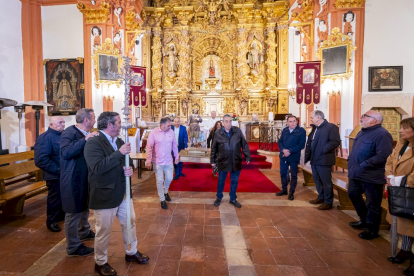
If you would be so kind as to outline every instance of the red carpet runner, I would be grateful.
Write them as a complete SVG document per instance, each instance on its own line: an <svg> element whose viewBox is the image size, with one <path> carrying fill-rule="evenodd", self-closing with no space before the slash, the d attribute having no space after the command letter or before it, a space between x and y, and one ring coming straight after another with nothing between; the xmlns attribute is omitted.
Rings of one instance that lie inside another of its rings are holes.
<svg viewBox="0 0 414 276"><path fill-rule="evenodd" d="M249 143L249 146L251 154L251 161L247 166L246 162L243 162L237 192L275 193L281 190L273 184L259 169L270 169L272 164L265 162L266 158L257 154L258 147L258 143ZM212 168L210 164L184 163L183 172L187 177L181 177L177 180L173 180L169 190L174 191L187 191L210 192L216 192L218 178L212 176ZM228 175L225 186L224 191L228 192L230 188L230 175Z"/></svg>

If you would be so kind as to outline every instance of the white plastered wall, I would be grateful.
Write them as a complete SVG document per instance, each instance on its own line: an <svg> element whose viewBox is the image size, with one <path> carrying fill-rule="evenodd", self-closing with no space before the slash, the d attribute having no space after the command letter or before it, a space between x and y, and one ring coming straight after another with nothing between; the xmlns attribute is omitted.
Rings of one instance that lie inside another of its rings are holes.
<svg viewBox="0 0 414 276"><path fill-rule="evenodd" d="M414 54L412 50L412 45L414 45L414 37L412 34L411 25L412 12L414 9L414 1L410 0L401 0L395 3L385 0L378 0L374 1L367 1L365 11L365 35L363 65L362 110L362 114L374 107L395 107L402 114L404 118L412 116L414 88ZM372 66L403 66L403 90L390 92L368 92L368 79L369 75L368 68Z"/></svg>
<svg viewBox="0 0 414 276"><path fill-rule="evenodd" d="M5 98L14 100L19 103L24 102L23 67L22 33L21 20L21 1L0 1L0 86L0 98ZM3 149L9 149L9 153L15 153L15 147L19 144L19 128L17 114L12 107L1 109L1 136ZM22 128L22 141L25 142L24 117L21 124Z"/></svg>
<svg viewBox="0 0 414 276"><path fill-rule="evenodd" d="M71 5L42 6L42 31L43 53L43 59L52 59L71 58L84 57L83 26L83 14L77 9L75 4ZM63 116L67 127L76 123L74 114L71 116ZM48 117L46 112L45 121L46 119L45 125L48 126ZM44 101L46 101L46 91L44 94Z"/></svg>

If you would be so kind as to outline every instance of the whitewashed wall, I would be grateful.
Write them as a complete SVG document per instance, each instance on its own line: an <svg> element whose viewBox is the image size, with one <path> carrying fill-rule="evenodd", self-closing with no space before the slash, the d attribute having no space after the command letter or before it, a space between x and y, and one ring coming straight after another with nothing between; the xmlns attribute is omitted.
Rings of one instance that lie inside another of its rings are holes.
<svg viewBox="0 0 414 276"><path fill-rule="evenodd" d="M21 1L0 1L0 37L2 38L0 41L0 98L5 98L12 99L20 103L24 101L23 70L22 32L21 21ZM2 145L3 149L9 149L9 153L15 153L15 148L19 144L18 130L19 128L18 123L17 114L12 107L1 109L1 127ZM24 128L24 117L22 120L22 128L23 144L25 140L24 137L25 133Z"/></svg>
<svg viewBox="0 0 414 276"><path fill-rule="evenodd" d="M77 9L75 4L71 5L47 6L42 6L42 29L43 51L43 59L52 59L71 58L84 57L83 26L83 14ZM75 116L63 116L67 127L76 123ZM46 114L45 118L46 122L45 125L48 126L48 117ZM44 99L46 102L46 91Z"/></svg>
<svg viewBox="0 0 414 276"><path fill-rule="evenodd" d="M414 93L414 53L411 46L414 45L414 38L411 26L412 16L412 12L414 9L414 1L410 0L401 0L392 2L385 0L376 0L374 1L367 1L365 11L365 33L363 69L362 106L362 112L369 110L373 105L386 106L393 106L393 101L389 102L390 96L398 100L404 97L409 102L409 106L405 108L406 116L411 116L412 112L412 97ZM403 91L397 92L368 92L368 66L403 66ZM406 98L408 93L410 97Z"/></svg>

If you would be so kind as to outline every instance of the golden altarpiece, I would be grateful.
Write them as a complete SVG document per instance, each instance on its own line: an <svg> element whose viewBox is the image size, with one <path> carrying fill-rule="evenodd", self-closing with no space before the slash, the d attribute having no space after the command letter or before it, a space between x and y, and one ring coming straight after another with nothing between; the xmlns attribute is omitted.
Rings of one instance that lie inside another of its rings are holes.
<svg viewBox="0 0 414 276"><path fill-rule="evenodd" d="M269 111L280 113L288 113L288 94L287 89L288 77L288 17L289 1L271 1L267 2L255 1L199 0L199 2L171 0L164 1L154 0L143 5L141 30L145 30L142 54L142 65L148 68L148 83L150 83L150 104L142 110L143 120L150 120L168 114L175 114L186 120L196 106L203 116L214 110L220 114L229 113L237 113L244 122L250 120L252 114L257 113L262 120L267 120Z"/></svg>

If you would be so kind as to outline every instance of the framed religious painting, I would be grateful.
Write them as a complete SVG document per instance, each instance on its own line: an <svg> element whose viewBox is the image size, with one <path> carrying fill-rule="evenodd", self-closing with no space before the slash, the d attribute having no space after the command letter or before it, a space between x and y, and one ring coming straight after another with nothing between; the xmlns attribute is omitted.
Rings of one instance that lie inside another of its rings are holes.
<svg viewBox="0 0 414 276"><path fill-rule="evenodd" d="M340 29L336 27L332 29L331 35L328 36L328 39L323 41L317 52L317 56L319 60L321 60L322 67L321 74L321 79L322 83L325 79L330 79L335 80L339 78L343 78L348 79L352 76L353 72L350 68L352 53L356 48L349 36L343 34L338 30Z"/></svg>
<svg viewBox="0 0 414 276"><path fill-rule="evenodd" d="M373 92L399 91L403 91L403 66L379 66L375 67L369 67L369 84L368 91Z"/></svg>
<svg viewBox="0 0 414 276"><path fill-rule="evenodd" d="M75 115L77 111L85 106L84 81L84 62L83 58L69 59L62 58L64 59L51 59L53 60L46 59L44 62L45 67L46 83L45 87L47 96L47 102L53 106L48 107L48 112L49 116L60 115Z"/></svg>
<svg viewBox="0 0 414 276"><path fill-rule="evenodd" d="M102 84L106 84L108 85L115 84L119 88L120 82L117 75L120 73L120 69L122 65L122 58L118 48L115 47L111 42L111 38L106 38L104 43L96 49L92 58L94 66L95 80L95 84L97 88Z"/></svg>

